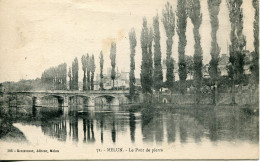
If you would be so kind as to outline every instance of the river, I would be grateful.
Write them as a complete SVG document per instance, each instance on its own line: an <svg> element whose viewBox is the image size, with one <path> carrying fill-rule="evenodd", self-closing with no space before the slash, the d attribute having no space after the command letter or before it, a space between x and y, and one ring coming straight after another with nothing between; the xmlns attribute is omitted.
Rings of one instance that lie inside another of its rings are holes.
<svg viewBox="0 0 260 162"><path fill-rule="evenodd" d="M5 149L21 150L26 149L32 149L35 153L28 153L32 159L118 159L145 159L149 158L170 159L226 159L224 158L246 159L255 157L258 153L259 131L258 132L259 123L258 114L253 114L240 108L232 107L217 107L211 106L204 108L175 108L161 111L151 108L144 111L138 111L132 112L122 107L111 106L109 107L96 107L71 106L67 107L63 107L61 114L55 117L39 118L33 118L30 120L16 120L12 125L23 133L26 139L25 141L16 141L11 138L4 138L0 139L1 152L7 152ZM27 159L25 153L12 153L23 159ZM5 153L10 156L10 153ZM46 149L48 153L44 152Z"/></svg>

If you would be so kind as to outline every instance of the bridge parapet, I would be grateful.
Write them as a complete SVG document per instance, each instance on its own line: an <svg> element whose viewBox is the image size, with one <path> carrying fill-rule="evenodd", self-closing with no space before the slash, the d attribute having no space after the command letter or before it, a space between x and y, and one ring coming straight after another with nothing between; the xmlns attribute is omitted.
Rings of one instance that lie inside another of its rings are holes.
<svg viewBox="0 0 260 162"><path fill-rule="evenodd" d="M39 100L45 97L52 96L58 99L59 103L62 101L62 105L64 106L68 106L69 105L70 97L83 97L88 98L88 106L95 106L95 98L102 97L113 97L112 102L110 102L110 104L117 105L124 103L126 103L128 99L127 99L126 95L128 94L128 91L121 91L123 90L117 91L86 91L88 92L82 91L66 91L59 90L55 91L27 91L11 92L7 92L4 94L11 95L24 95L32 97L33 100L37 100L34 98L37 98Z"/></svg>
<svg viewBox="0 0 260 162"><path fill-rule="evenodd" d="M54 91L20 91L8 92L4 92L5 95L5 93L8 94L127 94L130 92L125 90L123 91L124 90L114 91L116 90L110 91L68 91L56 90Z"/></svg>

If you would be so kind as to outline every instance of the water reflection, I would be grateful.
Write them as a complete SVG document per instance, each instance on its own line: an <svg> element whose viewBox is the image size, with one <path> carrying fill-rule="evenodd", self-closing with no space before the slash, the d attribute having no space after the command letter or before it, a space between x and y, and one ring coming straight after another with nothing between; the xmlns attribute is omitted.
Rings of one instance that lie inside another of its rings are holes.
<svg viewBox="0 0 260 162"><path fill-rule="evenodd" d="M79 138L78 140L78 116L76 115L69 118L69 134L70 138L72 136L73 141L78 142Z"/></svg>
<svg viewBox="0 0 260 162"><path fill-rule="evenodd" d="M93 126L94 125L93 123L93 119L89 119L88 116L90 115L87 115L87 117L83 117L83 125L84 137L83 142L86 143L86 142L93 143L95 142L95 138ZM87 133L87 138L86 136Z"/></svg>
<svg viewBox="0 0 260 162"><path fill-rule="evenodd" d="M172 143L175 142L176 138L176 123L177 121L175 117L177 116L174 114L168 113L170 114L167 114L165 115L168 120L166 120L167 136L168 143Z"/></svg>
<svg viewBox="0 0 260 162"><path fill-rule="evenodd" d="M53 121L49 122L45 121L42 121L41 126L42 132L47 135L53 137L54 137L61 141L66 141L67 137L67 128L66 121L61 119L62 120Z"/></svg>
<svg viewBox="0 0 260 162"><path fill-rule="evenodd" d="M179 127L180 139L181 143L185 143L187 139L188 134L187 133L187 129L186 131L187 127L188 127L190 126L188 122L189 122L186 117L187 116L185 116L181 114L180 116L179 123Z"/></svg>
<svg viewBox="0 0 260 162"><path fill-rule="evenodd" d="M115 122L113 119L112 126L111 134L112 136L112 140L115 144L116 140L116 131L115 126Z"/></svg>
<svg viewBox="0 0 260 162"><path fill-rule="evenodd" d="M136 118L134 114L135 113L130 112L129 115L129 124L130 130L131 142L133 142L134 144L135 140L135 136L136 122L136 120L135 122Z"/></svg>
<svg viewBox="0 0 260 162"><path fill-rule="evenodd" d="M188 143L200 143L208 140L212 142L225 141L229 142L234 141L249 141L254 143L258 143L258 116L246 113L242 109L219 107L204 109L177 109L166 112L161 111L157 111L153 109L147 110L140 112L130 112L117 107L97 108L88 108L83 106L77 107L63 108L63 115L46 120L41 120L40 126L44 135L66 142L66 141L70 141L78 143L90 144L99 143L116 143L127 142L134 143L138 142L160 144L164 142L171 144L172 143L179 142L183 144ZM137 134L141 132L141 136Z"/></svg>

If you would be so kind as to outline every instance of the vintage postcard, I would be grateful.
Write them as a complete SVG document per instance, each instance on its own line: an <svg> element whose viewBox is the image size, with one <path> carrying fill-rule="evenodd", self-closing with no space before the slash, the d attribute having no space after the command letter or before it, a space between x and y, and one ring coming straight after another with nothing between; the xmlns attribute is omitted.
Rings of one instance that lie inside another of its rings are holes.
<svg viewBox="0 0 260 162"><path fill-rule="evenodd" d="M259 0L253 0L0 0L0 160L205 160L259 159Z"/></svg>

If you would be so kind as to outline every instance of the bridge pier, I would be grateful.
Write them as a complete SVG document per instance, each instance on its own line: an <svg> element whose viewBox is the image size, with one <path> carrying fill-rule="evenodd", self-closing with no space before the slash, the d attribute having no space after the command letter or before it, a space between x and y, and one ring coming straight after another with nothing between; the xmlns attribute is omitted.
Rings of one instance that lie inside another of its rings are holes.
<svg viewBox="0 0 260 162"><path fill-rule="evenodd" d="M120 104L119 103L119 99L117 98L113 98L111 102L110 103L111 106L119 106Z"/></svg>
<svg viewBox="0 0 260 162"><path fill-rule="evenodd" d="M32 114L34 118L36 115L36 103L37 97L33 96L32 98L33 102L32 109Z"/></svg>
<svg viewBox="0 0 260 162"><path fill-rule="evenodd" d="M35 108L36 104L37 97L33 96L32 98L33 108L34 106Z"/></svg>
<svg viewBox="0 0 260 162"><path fill-rule="evenodd" d="M63 107L68 107L69 105L69 97L67 96L65 96L63 102Z"/></svg>
<svg viewBox="0 0 260 162"><path fill-rule="evenodd" d="M62 98L57 98L58 102L58 107L62 107L64 102L64 99Z"/></svg>
<svg viewBox="0 0 260 162"><path fill-rule="evenodd" d="M88 100L88 105L87 103L88 107L94 107L95 105L95 101L93 97L90 97Z"/></svg>

